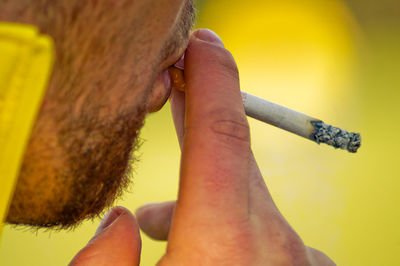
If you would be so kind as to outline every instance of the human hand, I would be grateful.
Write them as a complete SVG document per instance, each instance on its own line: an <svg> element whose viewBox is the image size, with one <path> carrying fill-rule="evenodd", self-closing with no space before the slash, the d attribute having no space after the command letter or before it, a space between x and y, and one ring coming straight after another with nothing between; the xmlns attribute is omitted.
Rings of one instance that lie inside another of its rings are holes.
<svg viewBox="0 0 400 266"><path fill-rule="evenodd" d="M199 30L192 34L185 58L185 77L188 85L185 93L174 91L171 97L172 110L182 153L179 194L177 202L171 202L147 205L136 211L141 229L155 239L168 240L167 252L160 261L160 265L335 265L328 257L321 252L305 246L301 239L290 226L275 205L259 170L251 150L249 128L241 100L237 67L230 53L226 50L218 37L207 30ZM138 265L140 253L140 239L136 222L131 214L125 210L114 222L98 234L75 258L72 265Z"/></svg>
<svg viewBox="0 0 400 266"><path fill-rule="evenodd" d="M173 91L171 101L174 120L182 152L179 195L177 202L148 205L139 209L137 213L140 226L150 236L157 239L168 239L167 251L159 265L335 265L328 257L319 251L305 246L300 238L287 222L275 205L261 174L251 150L249 129L241 98L237 67L231 55L224 47L218 36L207 30L199 30L192 34L185 57L185 77L187 85L186 93Z"/></svg>

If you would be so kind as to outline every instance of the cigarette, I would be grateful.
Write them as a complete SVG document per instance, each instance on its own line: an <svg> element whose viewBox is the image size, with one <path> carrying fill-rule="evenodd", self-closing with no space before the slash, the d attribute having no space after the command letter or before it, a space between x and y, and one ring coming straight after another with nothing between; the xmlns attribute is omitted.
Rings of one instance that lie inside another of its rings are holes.
<svg viewBox="0 0 400 266"><path fill-rule="evenodd" d="M353 153L356 153L361 144L361 136L357 133L352 133L342 129L327 124L320 120L307 115L249 94L242 92L242 99L246 114L251 117L277 127L293 133L313 141L319 144L324 143L334 147L346 150Z"/></svg>
<svg viewBox="0 0 400 266"><path fill-rule="evenodd" d="M277 104L241 91L243 105L247 116L249 116L258 120L288 131L305 138L313 141L319 144L324 143L334 147L346 150L352 153L356 153L361 144L361 138L360 134L351 132L329 125L318 119ZM183 71L175 67L171 67L169 70L172 82L172 87L179 90L183 91L186 85L184 79Z"/></svg>

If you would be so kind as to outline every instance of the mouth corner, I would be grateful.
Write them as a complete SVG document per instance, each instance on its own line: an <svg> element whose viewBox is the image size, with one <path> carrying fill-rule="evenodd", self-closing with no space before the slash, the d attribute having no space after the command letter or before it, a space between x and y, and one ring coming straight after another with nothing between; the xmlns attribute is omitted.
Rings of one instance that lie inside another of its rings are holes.
<svg viewBox="0 0 400 266"><path fill-rule="evenodd" d="M183 53L183 54L180 58L173 66L175 67L183 70L185 65L184 60L185 62L184 58L185 60L185 53Z"/></svg>

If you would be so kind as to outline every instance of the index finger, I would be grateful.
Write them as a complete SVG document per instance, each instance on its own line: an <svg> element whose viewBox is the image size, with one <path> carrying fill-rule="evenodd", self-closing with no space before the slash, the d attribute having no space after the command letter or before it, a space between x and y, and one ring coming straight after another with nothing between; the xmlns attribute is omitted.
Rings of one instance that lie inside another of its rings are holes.
<svg viewBox="0 0 400 266"><path fill-rule="evenodd" d="M196 220L201 219L215 223L216 221L247 218L248 212L249 168L251 155L249 129L241 98L238 73L235 61L232 56L224 47L218 36L207 30L197 30L191 37L185 57L185 78L187 83L186 96L185 125L182 154L180 187L176 213L183 212L186 220L190 217Z"/></svg>

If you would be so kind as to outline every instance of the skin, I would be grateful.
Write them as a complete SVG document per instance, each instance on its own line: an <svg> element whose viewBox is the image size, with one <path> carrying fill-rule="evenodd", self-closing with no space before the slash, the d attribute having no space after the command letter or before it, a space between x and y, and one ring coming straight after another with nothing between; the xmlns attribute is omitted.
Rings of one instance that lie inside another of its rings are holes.
<svg viewBox="0 0 400 266"><path fill-rule="evenodd" d="M186 93L174 90L170 98L175 125L182 152L180 178L180 187L177 201L148 205L136 210L137 219L127 210L121 207L114 208L104 219L96 235L90 242L72 261L70 265L138 265L140 250L140 238L138 226L151 237L160 240L168 240L167 250L157 265L335 265L328 257L321 252L306 246L282 215L274 203L260 172L250 147L250 139L249 128L241 100L237 67L230 53L226 50L218 37L208 30L194 31L185 55L185 75L187 86Z"/></svg>
<svg viewBox="0 0 400 266"><path fill-rule="evenodd" d="M52 36L55 42L56 58L53 75L27 148L14 195L7 218L8 223L41 227L66 228L77 225L82 220L95 217L111 204L128 186L131 179L129 167L134 163L133 150L140 145L138 134L147 113L158 110L167 100L168 94L160 74L179 59L186 47L194 17L194 11L191 1L177 0L134 0L87 0L0 0L0 21L9 21L36 25L42 33Z"/></svg>
<svg viewBox="0 0 400 266"><path fill-rule="evenodd" d="M187 85L185 93L174 90L170 98L177 133L182 153L179 194L177 201L145 206L136 211L137 219L124 207L113 208L103 219L95 235L72 261L70 265L139 265L141 248L140 228L154 239L168 240L167 250L158 265L335 265L332 261L322 253L306 246L277 209L265 184L251 150L249 128L241 101L238 70L235 61L217 36L208 30L196 30L190 38L188 46L184 31L186 18L182 15L187 3L181 0L133 1L74 1L21 0L20 6L13 1L0 0L2 14L0 20L17 21L38 25L42 32L52 35L56 42L57 60L52 80L29 144L15 195L7 218L9 222L39 226L69 226L95 214L111 203L113 198L126 181L125 175L132 151L131 147L146 113L157 109L164 101L159 73L177 60L185 48L185 77ZM139 31L133 34L126 31L126 24ZM178 47L177 52L171 52L171 47Z"/></svg>

